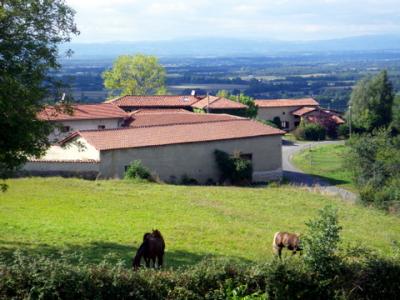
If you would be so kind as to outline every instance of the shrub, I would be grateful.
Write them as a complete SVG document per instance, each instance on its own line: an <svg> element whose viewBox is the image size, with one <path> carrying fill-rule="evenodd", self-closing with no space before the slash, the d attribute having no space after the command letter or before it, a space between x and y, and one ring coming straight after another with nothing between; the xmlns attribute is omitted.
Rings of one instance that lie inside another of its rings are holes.
<svg viewBox="0 0 400 300"><path fill-rule="evenodd" d="M240 157L240 153L236 153L232 156L225 152L219 150L215 150L214 152L217 165L221 174L220 179L221 183L229 179L232 184L249 184L252 179L252 165L251 161Z"/></svg>
<svg viewBox="0 0 400 300"><path fill-rule="evenodd" d="M70 258L63 253L53 259L41 256L24 255L18 252L9 260L0 259L0 299L196 299L332 299L338 296L350 299L396 299L400 293L398 281L400 274L400 261L393 259L383 259L376 257L368 257L361 263L346 263L346 276L339 276L334 270L330 277L338 277L335 284L327 284L327 281L314 272L310 272L303 260L293 257L282 262L274 260L261 264L238 263L224 259L206 259L195 265L175 270L140 270L136 272L124 267L122 263L112 263L106 260L96 265L85 265L79 259L74 265L69 262Z"/></svg>
<svg viewBox="0 0 400 300"><path fill-rule="evenodd" d="M275 124L277 128L281 129L283 127L281 127L282 125L280 117L276 116L276 118L275 116L271 122Z"/></svg>
<svg viewBox="0 0 400 300"><path fill-rule="evenodd" d="M182 174L181 180L181 184L184 185L197 185L198 183L199 182L195 179L190 177L186 174L184 174L183 176Z"/></svg>
<svg viewBox="0 0 400 300"><path fill-rule="evenodd" d="M301 125L296 128L293 132L293 133L297 139L302 140L308 140L312 141L325 140L326 131L324 127L318 124L312 123L306 123L303 125Z"/></svg>
<svg viewBox="0 0 400 300"><path fill-rule="evenodd" d="M145 167L142 164L140 160L134 160L126 170L124 178L127 179L136 179L151 180L152 178L150 171Z"/></svg>
<svg viewBox="0 0 400 300"><path fill-rule="evenodd" d="M349 137L349 126L346 124L342 124L338 126L338 134L340 137L347 138Z"/></svg>
<svg viewBox="0 0 400 300"><path fill-rule="evenodd" d="M400 137L392 137L388 130L378 130L370 134L366 134L353 137L348 143L350 150L345 162L345 167L351 171L355 182L360 192L360 198L364 203L371 204L380 207L387 208L400 202Z"/></svg>
<svg viewBox="0 0 400 300"><path fill-rule="evenodd" d="M308 266L321 277L326 278L331 278L332 274L337 274L339 265L339 260L336 254L340 240L340 232L342 228L338 223L338 219L337 210L329 206L327 206L320 210L317 218L306 223L308 228L306 236L304 238L305 261Z"/></svg>

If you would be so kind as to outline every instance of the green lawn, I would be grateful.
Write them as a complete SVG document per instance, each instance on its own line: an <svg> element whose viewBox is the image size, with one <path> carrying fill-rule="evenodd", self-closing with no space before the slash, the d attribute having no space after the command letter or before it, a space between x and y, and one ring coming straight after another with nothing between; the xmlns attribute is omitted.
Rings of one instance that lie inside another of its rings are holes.
<svg viewBox="0 0 400 300"><path fill-rule="evenodd" d="M293 157L292 160L293 164L298 168L310 174L322 177L336 185L346 188L353 191L357 191L351 177L351 173L342 165L347 152L347 147L342 144L339 145L323 145L304 150Z"/></svg>
<svg viewBox="0 0 400 300"><path fill-rule="evenodd" d="M391 244L393 240L400 240L400 218L386 215L380 211L344 203L334 198L312 193L291 186L254 188L177 186L156 184L134 184L124 181L87 181L76 179L36 178L9 180L9 191L0 194L0 253L8 255L16 249L27 250L31 253L56 253L61 250L68 252L80 251L86 260L93 262L100 260L106 253L112 253L114 257L123 259L128 263L139 245L144 232L157 228L164 234L167 246L166 263L169 267L195 263L206 255L227 256L243 260L260 261L272 256L271 243L274 232L280 230L304 232L305 228L304 222L315 216L318 209L327 204L333 204L339 208L344 240L369 245L385 255L391 254Z"/></svg>

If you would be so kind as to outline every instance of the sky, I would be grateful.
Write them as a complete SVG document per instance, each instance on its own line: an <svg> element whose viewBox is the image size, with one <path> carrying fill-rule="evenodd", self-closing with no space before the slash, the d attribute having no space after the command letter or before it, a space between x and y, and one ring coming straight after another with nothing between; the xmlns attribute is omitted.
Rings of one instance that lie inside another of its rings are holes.
<svg viewBox="0 0 400 300"><path fill-rule="evenodd" d="M81 34L72 41L79 42L142 41L153 40L170 40L183 38L218 37L246 39L283 40L290 40L294 41L330 39L366 35L400 35L400 0L65 0L76 12L75 19Z"/></svg>

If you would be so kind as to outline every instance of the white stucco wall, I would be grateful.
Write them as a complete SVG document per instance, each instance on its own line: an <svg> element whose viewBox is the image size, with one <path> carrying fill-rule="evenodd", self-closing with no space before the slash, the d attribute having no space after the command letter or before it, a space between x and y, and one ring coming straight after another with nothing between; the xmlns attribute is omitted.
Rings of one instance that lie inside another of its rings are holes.
<svg viewBox="0 0 400 300"><path fill-rule="evenodd" d="M64 133L60 132L56 127L52 134L49 135L49 140L54 141L61 140L71 134L72 132L82 130L97 130L99 125L104 125L105 129L120 128L123 121L121 118L116 118L112 119L104 119L82 120L74 120L58 122L54 122L54 124L65 126L69 126L71 131Z"/></svg>
<svg viewBox="0 0 400 300"><path fill-rule="evenodd" d="M155 147L101 151L100 156L100 176L107 178L122 178L125 171L125 167L135 160L141 160L143 165L159 176L161 180L168 181L172 181L175 179L178 183L182 176L186 175L197 180L198 182L203 183L210 179L216 181L220 178L214 155L214 150L218 149L232 154L236 151L247 154L252 154L253 170L253 181L265 181L269 179L277 179L281 177L282 171L281 136L276 136L270 136L221 141L171 145Z"/></svg>

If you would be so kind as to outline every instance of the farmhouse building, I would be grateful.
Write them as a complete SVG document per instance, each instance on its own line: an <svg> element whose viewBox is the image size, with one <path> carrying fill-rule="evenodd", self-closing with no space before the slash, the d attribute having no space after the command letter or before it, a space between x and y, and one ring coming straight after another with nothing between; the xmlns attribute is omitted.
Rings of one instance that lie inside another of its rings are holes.
<svg viewBox="0 0 400 300"><path fill-rule="evenodd" d="M318 107L319 103L315 99L311 98L304 98L302 99L285 99L263 100L261 99L255 100L255 103L258 107L258 118L264 120L268 120L272 121L274 118L279 117L281 124L281 128L288 131L292 130L300 124L300 117L291 113L305 107Z"/></svg>
<svg viewBox="0 0 400 300"><path fill-rule="evenodd" d="M300 124L301 120L312 122L318 122L331 121L338 125L343 124L344 121L339 114L332 111L320 108L318 102L312 98L304 98L300 99L281 99L267 100L259 99L254 101L258 107L258 118L271 121L275 119L279 118L281 123L281 128L287 131L290 131L294 129Z"/></svg>
<svg viewBox="0 0 400 300"><path fill-rule="evenodd" d="M143 109L132 113L129 127L99 130L81 130L72 134L62 141L60 145L54 145L45 156L39 159L33 159L25 165L25 170L33 174L75 174L94 176L105 178L122 178L126 169L132 161L139 160L163 181L170 182L179 182L183 176L195 179L201 184L211 180L218 181L219 173L214 156L214 151L218 149L231 154L238 153L251 160L253 165L253 181L259 182L280 178L282 174L281 147L281 136L284 132L250 119L222 114L197 114L186 111L175 110L170 112Z"/></svg>
<svg viewBox="0 0 400 300"><path fill-rule="evenodd" d="M73 105L69 108L70 112L67 112L60 107L54 106L47 106L39 113L38 118L41 120L49 121L56 125L54 130L49 137L50 141L54 142L62 139L69 135L73 132L83 130L94 130L111 129L123 127L129 119L129 114L128 114L117 106L110 104L103 103L101 104Z"/></svg>

